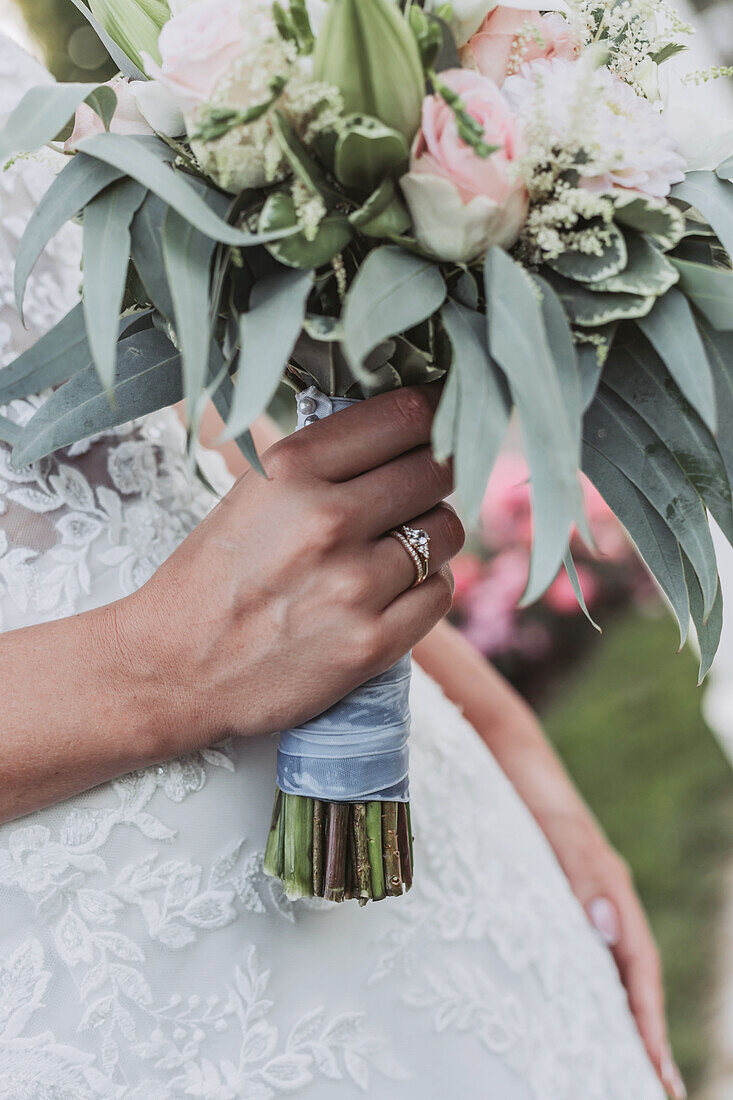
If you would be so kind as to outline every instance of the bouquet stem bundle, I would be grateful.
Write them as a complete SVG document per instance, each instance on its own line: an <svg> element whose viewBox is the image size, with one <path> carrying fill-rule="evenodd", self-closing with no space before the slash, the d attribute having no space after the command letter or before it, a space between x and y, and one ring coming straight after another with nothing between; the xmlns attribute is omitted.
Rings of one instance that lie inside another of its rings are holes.
<svg viewBox="0 0 733 1100"><path fill-rule="evenodd" d="M320 897L335 903L356 899L360 906L392 896L398 896L410 889L413 875L413 845L409 802L376 802L335 803L284 793L278 789L265 853L264 868L266 873L283 881L286 895L293 900L306 897Z"/></svg>

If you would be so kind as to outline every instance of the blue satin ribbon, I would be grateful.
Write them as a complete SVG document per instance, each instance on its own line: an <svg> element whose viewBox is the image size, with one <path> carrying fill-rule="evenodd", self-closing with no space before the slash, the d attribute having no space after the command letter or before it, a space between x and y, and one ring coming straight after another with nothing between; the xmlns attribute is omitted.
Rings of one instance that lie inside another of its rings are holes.
<svg viewBox="0 0 733 1100"><path fill-rule="evenodd" d="M409 697L412 659L409 653L386 672L368 681L318 717L281 734L278 752L277 783L283 792L334 802L409 800L408 741L410 726ZM298 395L298 428L306 426L354 403L351 399L330 398L313 387Z"/></svg>

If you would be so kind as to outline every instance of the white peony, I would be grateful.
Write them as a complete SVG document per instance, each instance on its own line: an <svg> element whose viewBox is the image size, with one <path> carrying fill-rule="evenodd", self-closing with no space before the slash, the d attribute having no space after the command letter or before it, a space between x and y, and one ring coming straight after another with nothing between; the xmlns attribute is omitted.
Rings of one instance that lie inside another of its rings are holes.
<svg viewBox="0 0 733 1100"><path fill-rule="evenodd" d="M639 191L655 197L666 197L672 185L684 179L685 163L658 110L618 77L603 67L594 69L580 61L542 59L523 66L520 73L507 79L502 90L525 124L531 156L537 162L543 156L553 158L553 148L582 149L589 159L579 170L583 178L581 186L600 191L621 187Z"/></svg>

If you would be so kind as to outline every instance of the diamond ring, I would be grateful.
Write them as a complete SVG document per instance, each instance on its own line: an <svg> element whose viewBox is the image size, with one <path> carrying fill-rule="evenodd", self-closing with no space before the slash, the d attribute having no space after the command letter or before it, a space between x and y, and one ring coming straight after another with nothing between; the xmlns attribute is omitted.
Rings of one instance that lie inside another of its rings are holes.
<svg viewBox="0 0 733 1100"><path fill-rule="evenodd" d="M412 560L417 574L412 587L419 585L427 579L429 570L430 550L429 546L430 537L425 530L412 528L407 525L402 525L401 527L390 530L388 535L397 539L404 548Z"/></svg>

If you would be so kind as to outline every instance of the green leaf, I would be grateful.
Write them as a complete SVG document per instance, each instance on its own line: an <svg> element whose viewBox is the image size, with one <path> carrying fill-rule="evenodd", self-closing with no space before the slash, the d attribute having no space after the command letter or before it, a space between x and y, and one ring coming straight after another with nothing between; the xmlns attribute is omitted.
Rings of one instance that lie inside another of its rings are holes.
<svg viewBox="0 0 733 1100"><path fill-rule="evenodd" d="M83 304L79 302L57 325L0 372L0 405L4 405L17 398L24 398L65 382L80 369L90 364L92 357L87 335ZM124 316L118 323L118 337L122 337L128 330L149 315L144 312Z"/></svg>
<svg viewBox="0 0 733 1100"><path fill-rule="evenodd" d="M610 233L610 242L604 246L601 255L592 255L571 249L566 250L559 257L547 261L549 267L568 279L585 283L594 284L617 274L623 270L627 263L627 250L624 236L619 228L612 224L604 228Z"/></svg>
<svg viewBox="0 0 733 1100"><path fill-rule="evenodd" d="M337 179L346 187L372 191L386 177L405 169L409 156L409 150L404 136L378 120L367 116L353 114L343 120L335 150L334 168Z"/></svg>
<svg viewBox="0 0 733 1100"><path fill-rule="evenodd" d="M580 284L569 281L553 272L547 279L560 298L573 325L583 328L596 328L625 319L630 319L645 315L653 306L655 297L622 293L600 293Z"/></svg>
<svg viewBox="0 0 733 1100"><path fill-rule="evenodd" d="M606 293L638 295L643 297L664 295L678 280L679 276L674 267L660 250L644 237L637 233L629 232L625 234L628 258L625 268L614 276L596 282L589 289Z"/></svg>
<svg viewBox="0 0 733 1100"><path fill-rule="evenodd" d="M702 684L712 664L719 645L722 630L723 612L723 603L722 590L719 584L714 605L709 615L705 618L702 594L698 580L690 561L683 552L682 559L689 596L691 615L696 631L700 652L700 661L698 685Z"/></svg>
<svg viewBox="0 0 733 1100"><path fill-rule="evenodd" d="M0 415L0 441L4 442L13 447L20 435L20 427L4 415Z"/></svg>
<svg viewBox="0 0 733 1100"><path fill-rule="evenodd" d="M608 458L587 443L583 448L582 468L628 533L642 559L669 601L680 628L680 647L684 644L688 633L690 613L689 600L678 542L663 519L634 484Z"/></svg>
<svg viewBox="0 0 733 1100"><path fill-rule="evenodd" d="M229 370L230 364L226 364L226 370L223 356L216 344L212 342L209 358L209 395L220 417L225 424L229 418L234 397L235 388ZM251 432L247 430L237 437L234 441L249 464L262 476L266 476L259 457Z"/></svg>
<svg viewBox="0 0 733 1100"><path fill-rule="evenodd" d="M257 234L237 229L215 214L187 179L186 174L166 164L165 150L169 159L176 155L163 143L142 137L110 133L102 133L86 139L79 144L80 151L108 164L135 179L156 194L201 232L216 241L235 246L251 246L289 235L293 232L288 228Z"/></svg>
<svg viewBox="0 0 733 1100"><path fill-rule="evenodd" d="M717 444L728 473L729 480L733 485L733 334L717 332L705 319L700 319L699 324L713 378L718 416L718 427Z"/></svg>
<svg viewBox="0 0 733 1100"><path fill-rule="evenodd" d="M669 42L650 56L654 64L660 65L674 56L685 51L690 47L681 43Z"/></svg>
<svg viewBox="0 0 733 1100"><path fill-rule="evenodd" d="M56 136L73 117L78 107L97 92L100 85L96 83L45 83L28 90L7 120L0 134L0 167L13 154L26 151L32 152L53 140Z"/></svg>
<svg viewBox="0 0 733 1100"><path fill-rule="evenodd" d="M460 395L458 371L452 369L448 371L432 426L432 446L435 459L439 462L444 462L454 454L458 437L458 418Z"/></svg>
<svg viewBox="0 0 733 1100"><path fill-rule="evenodd" d="M688 480L673 456L658 437L633 409L603 384L585 416L584 440L602 454L633 482L660 514L691 560L700 579L704 594L706 614L712 609L717 587L717 566L706 513L699 495Z"/></svg>
<svg viewBox="0 0 733 1100"><path fill-rule="evenodd" d="M679 241L684 230L685 220L678 208L663 199L642 195L636 192L620 189L613 194L616 221L630 228L653 238L665 251L673 248Z"/></svg>
<svg viewBox="0 0 733 1100"><path fill-rule="evenodd" d="M150 301L167 320L174 322L174 308L163 256L163 227L169 207L156 195L149 192L133 220L131 230L131 259Z"/></svg>
<svg viewBox="0 0 733 1100"><path fill-rule="evenodd" d="M283 239L271 239L267 249L280 263L291 267L309 270L323 266L344 249L353 236L353 230L347 216L339 212L326 215L319 224L313 239L309 239L300 227L294 202L290 195L277 191L268 197L261 211L258 226L263 235L289 234Z"/></svg>
<svg viewBox="0 0 733 1100"><path fill-rule="evenodd" d="M489 348L492 356L505 373L518 412L531 478L535 532L528 584L522 603L537 599L554 580L568 546L571 523L582 516L582 500L577 476L580 454L578 429L574 422L575 408L567 408L567 380L551 349L538 290L521 267L498 247L491 247L486 259L485 280Z"/></svg>
<svg viewBox="0 0 733 1100"><path fill-rule="evenodd" d="M344 333L344 352L356 376L367 383L371 380L364 365L369 353L387 338L404 332L430 316L440 308L446 296L446 287L439 269L434 263L413 255L396 246L386 245L373 250L365 259L347 293L342 314Z"/></svg>
<svg viewBox="0 0 733 1100"><path fill-rule="evenodd" d="M733 272L713 267L709 265L680 259L670 256L671 261L680 273L680 286L687 296L711 323L714 327L721 331L733 331Z"/></svg>
<svg viewBox="0 0 733 1100"><path fill-rule="evenodd" d="M104 388L110 388L114 376L119 319L125 289L130 253L130 225L145 196L145 188L127 178L116 183L96 197L85 209L83 225L83 256L84 278L83 301L86 324L92 356Z"/></svg>
<svg viewBox="0 0 733 1100"><path fill-rule="evenodd" d="M19 244L16 258L14 282L17 307L22 316L24 294L28 278L43 250L64 224L74 217L108 186L122 177L122 172L77 153L52 183L31 216Z"/></svg>
<svg viewBox="0 0 733 1100"><path fill-rule="evenodd" d="M377 238L399 236L410 228L411 220L404 203L398 194L395 185L391 179L387 178L380 185L357 211L349 215L349 222L364 235Z"/></svg>
<svg viewBox="0 0 733 1100"><path fill-rule="evenodd" d="M216 242L200 233L174 210L169 207L163 224L162 249L166 277L173 305L173 317L178 346L181 350L184 395L187 421L192 425L201 411L200 398L205 383L211 334L210 301L211 262Z"/></svg>
<svg viewBox="0 0 733 1100"><path fill-rule="evenodd" d="M275 393L301 330L309 296L313 286L313 273L282 268L255 284L251 297L249 310L242 315L240 323L240 352L233 403L224 438L234 438L250 427L266 409Z"/></svg>
<svg viewBox="0 0 733 1100"><path fill-rule="evenodd" d="M568 416L578 454L580 449L581 429L581 393L578 363L575 345L571 328L561 302L547 281L538 276L532 276L532 280L537 288L547 340L554 360L563 400Z"/></svg>
<svg viewBox="0 0 733 1100"><path fill-rule="evenodd" d="M729 540L733 543L733 505L728 474L713 435L675 385L663 363L648 344L638 341L628 347L612 351L604 373L604 382L645 421L673 456Z"/></svg>
<svg viewBox="0 0 733 1100"><path fill-rule="evenodd" d="M104 389L93 365L81 370L47 399L24 428L14 448L11 461L16 468L29 464L61 448L178 402L182 396L180 356L168 338L158 329L152 328L128 337L119 344L115 380L109 392Z"/></svg>
<svg viewBox="0 0 733 1100"><path fill-rule="evenodd" d="M700 415L712 432L716 430L716 409L712 374L695 318L685 296L674 287L656 302L651 312L644 318L638 319L637 324L661 358L683 394Z"/></svg>
<svg viewBox="0 0 733 1100"><path fill-rule="evenodd" d="M148 80L146 76L105 30L82 0L70 0L89 23L113 60L123 74L131 80Z"/></svg>
<svg viewBox="0 0 733 1100"><path fill-rule="evenodd" d="M733 257L733 188L730 183L717 177L715 173L708 171L695 171L687 174L684 181L676 185L672 190L672 196L690 204L705 218L730 256Z"/></svg>
<svg viewBox="0 0 733 1100"><path fill-rule="evenodd" d="M441 318L453 348L453 362L449 374L450 391L457 390L454 443L456 489L465 509L466 522L470 527L477 521L489 478L506 433L511 405L506 383L489 353L483 316L449 299L441 310ZM439 422L436 432L443 434L444 428ZM450 413L449 407L443 414L447 420Z"/></svg>

